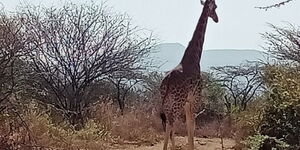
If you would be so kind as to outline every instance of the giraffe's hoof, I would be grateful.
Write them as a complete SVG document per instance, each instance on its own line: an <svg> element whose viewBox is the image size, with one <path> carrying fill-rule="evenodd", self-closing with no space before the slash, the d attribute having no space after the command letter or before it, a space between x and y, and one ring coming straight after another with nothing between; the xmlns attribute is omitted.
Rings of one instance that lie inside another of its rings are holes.
<svg viewBox="0 0 300 150"><path fill-rule="evenodd" d="M177 145L174 150L183 150L183 147L181 145Z"/></svg>
<svg viewBox="0 0 300 150"><path fill-rule="evenodd" d="M206 145L208 143L203 141L198 140L197 139L197 143L200 145Z"/></svg>

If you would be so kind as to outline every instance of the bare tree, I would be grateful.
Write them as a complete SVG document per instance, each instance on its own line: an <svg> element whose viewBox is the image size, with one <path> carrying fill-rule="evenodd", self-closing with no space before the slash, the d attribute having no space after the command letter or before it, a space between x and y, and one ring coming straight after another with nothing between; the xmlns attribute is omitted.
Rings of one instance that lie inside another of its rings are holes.
<svg viewBox="0 0 300 150"><path fill-rule="evenodd" d="M69 120L72 125L83 124L83 110L89 106L88 93L94 88L89 88L96 80L98 81L116 72L120 72L133 71L142 69L147 61L146 57L155 43L151 36L138 36L142 33L139 28L132 26L130 20L127 16L113 13L103 5L90 4L88 5L76 5L70 3L58 8L26 7L19 12L19 17L23 20L24 30L28 39L26 46L29 54L28 57L35 71L40 79L39 85L43 90L44 95L46 95L53 100L47 103L53 103L59 109L64 110L64 114Z"/></svg>
<svg viewBox="0 0 300 150"><path fill-rule="evenodd" d="M131 89L132 91L134 87L135 86L142 81L142 76L143 78L142 72L138 71L131 71L129 70L125 72L116 72L112 74L111 75L108 79L115 87L116 90L115 97L119 105L120 111L121 109L121 113L123 116L125 105L126 97L129 93Z"/></svg>
<svg viewBox="0 0 300 150"><path fill-rule="evenodd" d="M279 60L286 60L298 63L300 63L300 27L290 24L289 23L287 27L278 27L274 25L270 24L270 27L274 30L271 32L267 32L261 35L266 40L266 45L265 49L269 52Z"/></svg>
<svg viewBox="0 0 300 150"><path fill-rule="evenodd" d="M21 27L21 25L19 21L13 16L9 16L5 14L5 13L1 11L0 14L0 103L1 103L6 100L13 91L14 88L16 84L14 79L15 73L15 66L14 68L15 63L19 58L22 54L23 47L24 43L24 40L22 36L22 32L20 31Z"/></svg>
<svg viewBox="0 0 300 150"><path fill-rule="evenodd" d="M257 63L253 64L248 63L246 64L242 64L239 66L232 66L214 67L212 68L214 71L217 79L225 89L226 89L227 93L224 98L226 107L228 112L231 112L233 108L232 106L234 106L234 108L237 108L242 111L246 109L248 103L253 99L255 95L262 86L262 83L260 77L260 73L259 66Z"/></svg>

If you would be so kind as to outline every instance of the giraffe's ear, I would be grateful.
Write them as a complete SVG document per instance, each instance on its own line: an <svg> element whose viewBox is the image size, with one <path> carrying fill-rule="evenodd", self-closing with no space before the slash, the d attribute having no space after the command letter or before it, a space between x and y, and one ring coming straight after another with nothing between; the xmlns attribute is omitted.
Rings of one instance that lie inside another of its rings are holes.
<svg viewBox="0 0 300 150"><path fill-rule="evenodd" d="M202 0L200 0L201 5L204 5L206 3Z"/></svg>

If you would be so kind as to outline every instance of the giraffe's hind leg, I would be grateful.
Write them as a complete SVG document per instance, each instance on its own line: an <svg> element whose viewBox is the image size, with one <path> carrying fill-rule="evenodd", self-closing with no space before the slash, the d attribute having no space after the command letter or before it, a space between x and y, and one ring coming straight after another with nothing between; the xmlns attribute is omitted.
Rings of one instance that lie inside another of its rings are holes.
<svg viewBox="0 0 300 150"><path fill-rule="evenodd" d="M185 109L186 121L188 136L188 149L190 150L194 150L194 136L195 124L194 115L192 109L193 106L188 102L187 102L184 107Z"/></svg>
<svg viewBox="0 0 300 150"><path fill-rule="evenodd" d="M175 132L174 128L174 124L171 124L170 127L171 129L170 133L170 137L172 144L172 145L171 149L174 150L176 149L175 144L175 138L174 140L175 136L174 132Z"/></svg>
<svg viewBox="0 0 300 150"><path fill-rule="evenodd" d="M168 145L168 141L171 134L171 127L169 123L166 123L166 127L164 139L164 145L163 150L167 150Z"/></svg>

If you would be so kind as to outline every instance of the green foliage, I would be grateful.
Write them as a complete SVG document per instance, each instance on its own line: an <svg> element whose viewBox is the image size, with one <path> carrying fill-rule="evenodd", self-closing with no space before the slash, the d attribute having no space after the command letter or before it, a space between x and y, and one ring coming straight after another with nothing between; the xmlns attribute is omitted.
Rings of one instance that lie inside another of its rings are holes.
<svg viewBox="0 0 300 150"><path fill-rule="evenodd" d="M264 135L257 134L257 135L252 136L248 137L245 141L242 142L247 146L248 149L253 150L264 150L268 149L277 150L285 150L289 148L290 146L284 142L273 137L271 137Z"/></svg>
<svg viewBox="0 0 300 150"><path fill-rule="evenodd" d="M235 118L237 130L236 134L236 138L239 140L245 140L245 137L248 137L256 134L259 132L260 124L262 119L262 115L263 109L265 106L264 102L261 100L257 100L257 101L250 103L247 110L242 112L237 113L233 113L233 117Z"/></svg>
<svg viewBox="0 0 300 150"><path fill-rule="evenodd" d="M266 66L264 74L264 78L267 86L270 90L269 95L267 98L268 105L265 109L263 116L261 128L261 134L267 135L281 139L290 145L296 147L300 147L300 102L300 72L297 67L287 66L277 66Z"/></svg>
<svg viewBox="0 0 300 150"><path fill-rule="evenodd" d="M202 72L202 75L204 83L202 89L203 87L203 93L204 107L210 110L213 110L219 113L223 113L224 111L223 96L224 98L225 91L222 87L220 83L216 81L216 79L210 73Z"/></svg>

